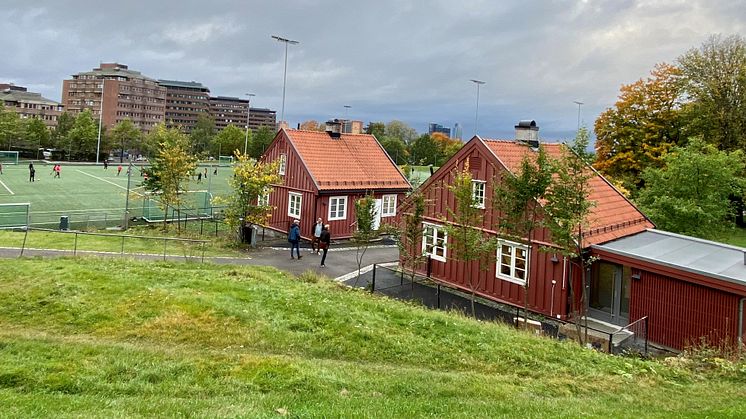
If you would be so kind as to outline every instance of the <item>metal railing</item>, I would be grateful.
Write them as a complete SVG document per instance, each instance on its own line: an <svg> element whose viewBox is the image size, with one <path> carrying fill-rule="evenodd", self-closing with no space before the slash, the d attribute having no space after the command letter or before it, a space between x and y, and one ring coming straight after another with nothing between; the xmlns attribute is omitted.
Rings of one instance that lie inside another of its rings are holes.
<svg viewBox="0 0 746 419"><path fill-rule="evenodd" d="M122 256L133 254L143 254L141 253L125 253L125 245L127 240L142 240L163 243L163 253L152 254L161 257L165 261L168 256L175 256L168 254L168 247L169 243L175 244L176 243L192 245L199 245L200 254L199 260L204 263L205 253L205 244L211 242L208 240L202 240L167 237L157 237L136 235L118 234L100 233L77 231L70 231L28 227L30 228L25 228L25 232L20 252L20 256L22 257L26 248L29 232L34 231L63 234L74 235L72 248L73 256L76 257L79 251L78 246L80 236L94 236L112 238L119 242L119 252L115 252ZM84 251L102 254L109 254L114 253L98 250L86 250ZM188 260L193 258L184 253L184 259ZM66 249L50 249L64 251Z"/></svg>

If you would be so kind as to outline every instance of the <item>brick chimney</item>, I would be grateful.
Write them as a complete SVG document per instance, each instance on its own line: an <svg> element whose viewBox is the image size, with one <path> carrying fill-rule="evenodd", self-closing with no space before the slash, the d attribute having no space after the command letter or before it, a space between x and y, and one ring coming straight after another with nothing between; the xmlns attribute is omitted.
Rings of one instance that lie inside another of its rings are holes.
<svg viewBox="0 0 746 419"><path fill-rule="evenodd" d="M534 120L521 120L515 127L516 141L524 143L534 148L538 148L539 144L539 128Z"/></svg>

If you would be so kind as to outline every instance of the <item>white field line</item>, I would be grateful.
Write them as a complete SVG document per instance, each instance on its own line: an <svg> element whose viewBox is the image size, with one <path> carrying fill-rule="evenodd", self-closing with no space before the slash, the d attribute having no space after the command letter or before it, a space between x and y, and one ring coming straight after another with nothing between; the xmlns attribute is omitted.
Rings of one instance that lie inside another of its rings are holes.
<svg viewBox="0 0 746 419"><path fill-rule="evenodd" d="M11 194L9 195L14 195L14 193L1 179L0 181L0 185L1 185Z"/></svg>
<svg viewBox="0 0 746 419"><path fill-rule="evenodd" d="M76 169L76 171L83 174L101 181L105 182L122 189L127 190L127 188L110 181L91 174L85 172L80 170ZM144 195L138 192L136 192L131 188L130 187L130 191L135 193L141 196L145 196Z"/></svg>

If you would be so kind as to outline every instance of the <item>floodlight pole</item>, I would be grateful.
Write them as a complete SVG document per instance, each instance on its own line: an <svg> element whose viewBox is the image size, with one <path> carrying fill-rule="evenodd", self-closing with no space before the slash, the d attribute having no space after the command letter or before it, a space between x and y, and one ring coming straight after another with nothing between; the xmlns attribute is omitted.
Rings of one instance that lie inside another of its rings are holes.
<svg viewBox="0 0 746 419"><path fill-rule="evenodd" d="M574 101L572 102L578 105L578 111L577 126L577 130L579 133L581 118L581 107L584 103L580 101Z"/></svg>
<svg viewBox="0 0 746 419"><path fill-rule="evenodd" d="M298 41L289 39L273 35L271 37L277 41L285 43L285 58L284 65L283 88L282 101L281 116L280 123L284 122L285 97L286 93L286 83L287 69L288 49L288 45L291 44L295 45L300 43Z"/></svg>
<svg viewBox="0 0 746 419"><path fill-rule="evenodd" d="M127 173L127 188L125 206L125 217L123 225L124 225L124 230L128 230L129 214L129 199L130 191L132 166L132 162L130 160L129 167Z"/></svg>
<svg viewBox="0 0 746 419"><path fill-rule="evenodd" d="M255 94L251 93L246 93L246 97L247 95L249 97L247 107L247 120L246 125L245 140L244 155L248 154L247 153L248 139L249 132L250 110L250 105L251 97L255 96Z"/></svg>
<svg viewBox="0 0 746 419"><path fill-rule="evenodd" d="M470 81L476 84L477 90L476 101L475 122L474 130L474 134L476 137L478 130L478 120L479 100L480 86L485 84L486 82L480 80L472 79Z"/></svg>
<svg viewBox="0 0 746 419"><path fill-rule="evenodd" d="M99 158L101 138L102 122L103 110L104 96L105 76L102 76L101 97L100 109L99 113L98 136L97 142L96 157L96 165L100 164L99 163Z"/></svg>

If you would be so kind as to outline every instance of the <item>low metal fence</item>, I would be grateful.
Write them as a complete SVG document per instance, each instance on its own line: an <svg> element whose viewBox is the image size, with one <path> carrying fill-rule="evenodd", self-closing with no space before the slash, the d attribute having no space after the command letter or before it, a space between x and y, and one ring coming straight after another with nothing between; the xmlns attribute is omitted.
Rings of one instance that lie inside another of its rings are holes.
<svg viewBox="0 0 746 419"><path fill-rule="evenodd" d="M98 233L92 232L59 230L30 227L26 228L19 256L23 256L26 251L30 232L43 232L73 236L72 243L68 243L71 249L52 249L59 251L71 251L74 257L82 252L98 254L124 256L129 255L150 256L165 259L176 257L182 257L186 260L197 260L204 262L206 245L211 241L192 239L121 234ZM84 237L102 237L107 240L97 241L94 249L86 249L82 242ZM181 254L169 254L169 251L178 250Z"/></svg>
<svg viewBox="0 0 746 419"><path fill-rule="evenodd" d="M442 310L454 310L472 316L471 297L469 293L419 274L412 275L400 268L378 264L374 264L368 286L371 293L376 293L403 300L415 301L427 307ZM575 327L575 323L568 323L529 312L527 317L523 308L494 302L477 297L474 304L474 316L481 320L499 321L520 328L526 328L557 339L565 339L569 337L564 333L569 327ZM588 326L588 330L596 339L588 339L596 347L611 354L649 356L648 331L648 318L644 317L628 325L610 330L601 330ZM581 333L585 333L585 326L581 325Z"/></svg>

